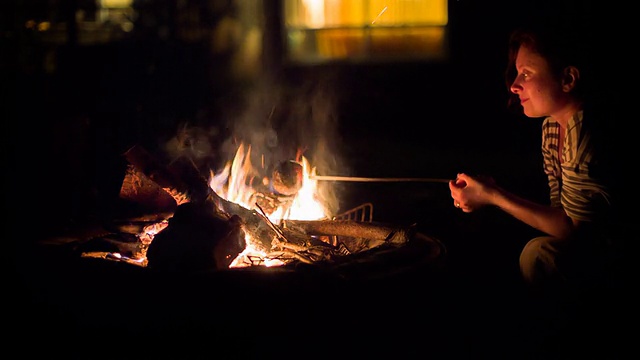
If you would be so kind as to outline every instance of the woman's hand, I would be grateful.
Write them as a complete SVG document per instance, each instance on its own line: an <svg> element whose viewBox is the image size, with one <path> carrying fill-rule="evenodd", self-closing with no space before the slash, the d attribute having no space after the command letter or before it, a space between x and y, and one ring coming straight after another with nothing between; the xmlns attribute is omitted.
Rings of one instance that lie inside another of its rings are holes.
<svg viewBox="0 0 640 360"><path fill-rule="evenodd" d="M491 177L481 176L473 177L463 173L459 173L455 180L449 181L449 186L453 200L454 206L461 209L465 213L471 212L483 206L491 204L491 195L496 186L495 182Z"/></svg>

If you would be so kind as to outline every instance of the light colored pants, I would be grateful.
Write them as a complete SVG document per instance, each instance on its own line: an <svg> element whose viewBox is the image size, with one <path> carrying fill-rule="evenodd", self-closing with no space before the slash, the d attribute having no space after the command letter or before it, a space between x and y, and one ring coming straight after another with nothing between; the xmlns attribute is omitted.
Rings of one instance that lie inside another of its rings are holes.
<svg viewBox="0 0 640 360"><path fill-rule="evenodd" d="M539 289L559 286L563 287L567 285L584 286L594 285L600 282L606 273L606 267L608 252L605 247L595 245L593 241L581 240L568 241L549 236L540 236L529 241L522 250L519 261L521 274L526 283L535 289Z"/></svg>

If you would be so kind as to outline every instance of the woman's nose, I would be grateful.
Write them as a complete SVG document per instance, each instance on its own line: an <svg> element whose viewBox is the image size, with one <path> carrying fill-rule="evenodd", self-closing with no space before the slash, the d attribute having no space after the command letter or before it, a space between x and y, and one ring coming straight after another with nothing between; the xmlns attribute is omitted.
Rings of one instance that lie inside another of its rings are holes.
<svg viewBox="0 0 640 360"><path fill-rule="evenodd" d="M521 91L522 88L516 79L510 86L510 88L509 88L512 93L517 94Z"/></svg>

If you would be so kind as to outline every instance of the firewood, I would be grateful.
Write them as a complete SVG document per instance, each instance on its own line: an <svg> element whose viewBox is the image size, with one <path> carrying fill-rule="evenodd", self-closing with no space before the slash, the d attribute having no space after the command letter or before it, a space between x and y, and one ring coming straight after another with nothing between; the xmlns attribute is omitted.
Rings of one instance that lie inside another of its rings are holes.
<svg viewBox="0 0 640 360"><path fill-rule="evenodd" d="M289 250L282 250L284 251L271 252L266 256L273 259L280 259L283 261L287 262L287 260L297 260L303 263L309 264L313 264L314 260L298 252L293 251Z"/></svg>
<svg viewBox="0 0 640 360"><path fill-rule="evenodd" d="M268 252L274 247L274 243L285 243L290 250L294 248L301 252L309 252L312 247L324 247L324 250L331 250L331 246L317 239L318 236L335 236L350 237L357 241L357 247L350 240L348 244L352 252L356 249L365 249L379 246L382 242L403 243L407 241L411 235L409 229L352 221L337 221L333 220L317 221L285 220L280 227L271 223L265 215L222 198L208 186L207 180L200 176L189 163L183 162L173 166L180 171L173 171L156 159L143 148L139 146L135 146L125 153L126 159L148 178L157 183L175 199L178 204L183 204L189 202L206 203L219 212L217 215L237 216L242 219L244 232L264 250ZM286 167L281 170L282 174L295 173L295 171L285 171Z"/></svg>
<svg viewBox="0 0 640 360"><path fill-rule="evenodd" d="M165 214L174 212L177 205L175 198L159 185L155 182L151 180L134 166L130 164L127 167L125 176L122 182L119 194L119 198L134 206L127 206L127 219L130 220L135 217L139 221L152 221L154 217L163 219L167 216L157 216L162 213Z"/></svg>
<svg viewBox="0 0 640 360"><path fill-rule="evenodd" d="M405 243L413 236L414 226L404 227L400 227L366 222L362 222L351 220L321 220L317 221L309 220L285 220L282 226L293 229L308 235L328 236L341 236L374 240L383 240L392 243Z"/></svg>
<svg viewBox="0 0 640 360"><path fill-rule="evenodd" d="M206 199L208 186L205 181L188 184L178 175L172 172L157 159L152 156L148 151L141 146L135 145L123 154L127 161L150 179L159 185L164 190L172 196L178 205L191 201L201 201Z"/></svg>
<svg viewBox="0 0 640 360"><path fill-rule="evenodd" d="M384 240L378 239L369 239L343 236L339 238L339 245L343 251L347 251L345 255L350 254L354 254L374 249L383 245L388 244L388 242Z"/></svg>
<svg viewBox="0 0 640 360"><path fill-rule="evenodd" d="M262 215L254 210L248 209L240 205L222 198L209 187L206 179L198 174L195 168L190 167L188 163L182 162L174 166L177 171L173 171L155 158L141 146L137 145L128 150L124 155L128 162L150 179L159 185L174 198L179 205L191 202L208 204L222 215L226 214L228 218L235 215L243 220L243 230L265 250L269 250L273 239L279 235ZM308 243L310 239L303 239L306 234L296 234L295 239L298 244Z"/></svg>
<svg viewBox="0 0 640 360"><path fill-rule="evenodd" d="M148 267L164 271L203 271L215 269L227 269L231 263L246 247L245 234L242 229L242 220L235 216L229 219L223 217L206 203L191 203L179 205L173 217L168 220L168 226L157 235L148 247L147 253Z"/></svg>

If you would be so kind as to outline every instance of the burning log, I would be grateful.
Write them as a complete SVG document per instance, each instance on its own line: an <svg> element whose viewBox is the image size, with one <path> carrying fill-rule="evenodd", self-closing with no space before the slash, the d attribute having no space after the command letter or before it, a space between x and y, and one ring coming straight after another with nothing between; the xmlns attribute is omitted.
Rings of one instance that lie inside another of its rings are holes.
<svg viewBox="0 0 640 360"><path fill-rule="evenodd" d="M188 172L178 174L164 165L141 146L136 145L125 152L124 156L127 161L150 179L159 185L164 190L171 195L178 205L193 201L204 201L208 194L209 188L205 181L200 180L197 176L192 175L187 177ZM189 183L185 182L189 179Z"/></svg>
<svg viewBox="0 0 640 360"><path fill-rule="evenodd" d="M415 226L403 227L396 227L352 220L285 220L282 226L290 230L312 236L334 236L339 237L339 244L332 244L338 246L335 252L345 255L356 253L378 247L385 244L400 245L405 243L412 239L415 234Z"/></svg>
<svg viewBox="0 0 640 360"><path fill-rule="evenodd" d="M133 165L129 165L126 170L125 175L120 188L119 197L136 205L135 208L139 209L138 213L141 212L148 215L140 218L140 220L153 220L153 216L148 216L149 213L156 215L163 213L160 220L165 219L175 211L177 204L175 198L166 191L158 184L150 179L140 171L136 169Z"/></svg>
<svg viewBox="0 0 640 360"><path fill-rule="evenodd" d="M295 229L309 235L331 235L353 237L360 237L375 240L386 240L393 243L403 243L409 240L413 227L404 228L351 220L320 220L316 221L304 220L284 220L283 226L291 229Z"/></svg>
<svg viewBox="0 0 640 360"><path fill-rule="evenodd" d="M157 234L147 250L148 267L165 271L202 271L214 269L227 269L231 263L246 247L245 234L242 228L242 220L236 216L229 218L223 217L212 207L205 203L191 203L179 205L173 217L169 219L169 224L166 229Z"/></svg>
<svg viewBox="0 0 640 360"><path fill-rule="evenodd" d="M155 236L146 253L149 268L186 271L227 268L246 247L246 236L250 236L252 243L269 255L309 263L330 259L336 255L342 256L374 248L384 244L398 245L406 243L414 234L413 227L396 227L350 220L320 220L316 221L284 220L279 226L272 223L256 201L258 212L222 198L210 187L207 180L201 176L193 164L186 162L173 162L173 168L166 167L142 148L137 145L125 153L125 157L135 169L169 193L178 205L166 228ZM281 164L274 172L273 183L279 194L290 193L294 195L301 183L302 167L293 161ZM340 237L340 244L329 241Z"/></svg>
<svg viewBox="0 0 640 360"><path fill-rule="evenodd" d="M303 233L308 235L325 236L336 236L365 239L376 242L382 242L394 244L403 244L410 240L416 231L413 226L407 227L394 227L385 225L366 222L360 222L352 220L322 220L318 221L300 220L285 220L283 226Z"/></svg>
<svg viewBox="0 0 640 360"><path fill-rule="evenodd" d="M125 153L125 157L129 163L135 167L147 177L155 182L174 198L176 202L180 205L192 202L204 205L192 208L204 211L209 209L216 210L211 215L220 218L235 216L242 219L244 231L261 244L264 250L269 250L273 239L280 235L268 220L256 211L248 209L240 205L224 199L217 194L210 188L206 180L199 174L195 168L182 163L178 171L172 171L140 146L134 146ZM304 233L299 235L286 238L290 241L294 241L300 245L309 244L311 240Z"/></svg>

